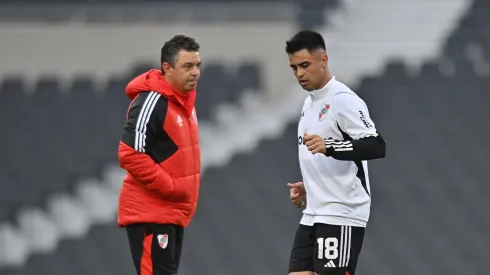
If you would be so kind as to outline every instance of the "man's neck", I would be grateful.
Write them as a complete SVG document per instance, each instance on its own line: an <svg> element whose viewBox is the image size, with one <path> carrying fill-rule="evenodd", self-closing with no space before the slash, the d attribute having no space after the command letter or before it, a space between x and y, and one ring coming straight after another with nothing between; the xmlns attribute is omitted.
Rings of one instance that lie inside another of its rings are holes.
<svg viewBox="0 0 490 275"><path fill-rule="evenodd" d="M167 75L165 75L163 76L167 83L171 85L169 86L171 86L173 90L183 95L187 94L185 93L187 92L183 92L176 88L175 87L172 83L170 79L169 79Z"/></svg>
<svg viewBox="0 0 490 275"><path fill-rule="evenodd" d="M326 73L323 80L319 86L316 90L319 90L325 87L332 78L332 75L330 73Z"/></svg>

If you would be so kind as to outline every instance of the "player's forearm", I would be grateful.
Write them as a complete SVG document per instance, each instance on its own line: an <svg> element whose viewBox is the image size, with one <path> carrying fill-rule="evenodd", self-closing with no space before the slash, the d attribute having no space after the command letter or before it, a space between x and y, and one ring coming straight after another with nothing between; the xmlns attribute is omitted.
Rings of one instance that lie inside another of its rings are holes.
<svg viewBox="0 0 490 275"><path fill-rule="evenodd" d="M349 141L343 141L331 139L325 139L326 149L326 155L339 160L347 160L352 161L365 160L369 160L381 158L385 157L386 153L386 145L384 139L379 135L362 138L357 140Z"/></svg>

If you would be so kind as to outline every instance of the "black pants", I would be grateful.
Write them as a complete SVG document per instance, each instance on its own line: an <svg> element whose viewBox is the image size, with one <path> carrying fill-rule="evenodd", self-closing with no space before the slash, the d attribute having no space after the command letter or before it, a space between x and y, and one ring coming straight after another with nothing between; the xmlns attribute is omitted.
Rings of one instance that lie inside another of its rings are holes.
<svg viewBox="0 0 490 275"><path fill-rule="evenodd" d="M183 242L184 229L179 226L167 224L163 225L159 224L134 224L126 227L132 256L138 275L173 275L177 274L180 261Z"/></svg>

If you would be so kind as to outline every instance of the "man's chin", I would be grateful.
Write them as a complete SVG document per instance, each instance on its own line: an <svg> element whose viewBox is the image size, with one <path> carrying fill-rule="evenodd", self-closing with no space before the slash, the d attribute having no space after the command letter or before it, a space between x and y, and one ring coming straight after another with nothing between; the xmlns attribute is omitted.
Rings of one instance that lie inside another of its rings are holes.
<svg viewBox="0 0 490 275"><path fill-rule="evenodd" d="M189 92L196 89L197 85L197 83L191 84L190 82L187 86L186 84L186 89L187 91L185 92Z"/></svg>
<svg viewBox="0 0 490 275"><path fill-rule="evenodd" d="M305 91L310 92L314 90L315 89L313 89L310 87L306 86L302 86L302 87Z"/></svg>
<svg viewBox="0 0 490 275"><path fill-rule="evenodd" d="M309 92L313 90L310 86L311 85L305 84L301 84L300 82L300 85L304 90Z"/></svg>

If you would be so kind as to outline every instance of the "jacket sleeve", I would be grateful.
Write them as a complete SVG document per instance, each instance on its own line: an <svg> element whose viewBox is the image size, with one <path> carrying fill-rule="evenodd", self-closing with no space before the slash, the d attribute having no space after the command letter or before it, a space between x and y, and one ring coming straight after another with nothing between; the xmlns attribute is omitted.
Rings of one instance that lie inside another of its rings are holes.
<svg viewBox="0 0 490 275"><path fill-rule="evenodd" d="M341 92L335 95L334 100L335 104L333 109L334 115L337 121L337 125L345 140L336 140L330 137L325 138L326 148L326 155L339 160L350 160L352 161L376 159L385 157L386 151L385 141L377 131L374 123L370 118L368 109L364 101L355 94L345 92Z"/></svg>
<svg viewBox="0 0 490 275"><path fill-rule="evenodd" d="M163 130L163 126L168 106L166 101L160 94L153 92L145 92L139 94L133 101L128 110L126 123L119 146L118 154L119 158L120 166L124 169L134 178L149 189L159 193L165 197L171 197L175 189L175 185L173 179L152 157L148 149L148 144L152 144Z"/></svg>

